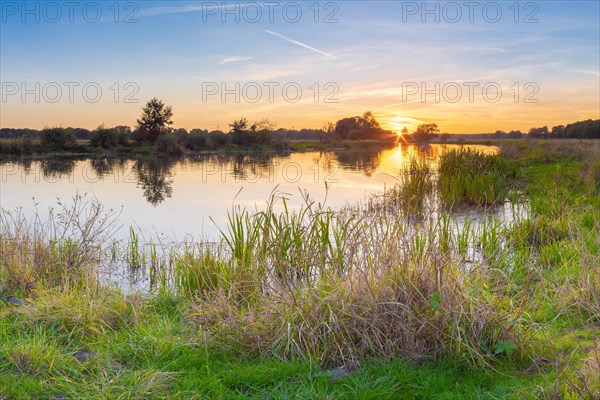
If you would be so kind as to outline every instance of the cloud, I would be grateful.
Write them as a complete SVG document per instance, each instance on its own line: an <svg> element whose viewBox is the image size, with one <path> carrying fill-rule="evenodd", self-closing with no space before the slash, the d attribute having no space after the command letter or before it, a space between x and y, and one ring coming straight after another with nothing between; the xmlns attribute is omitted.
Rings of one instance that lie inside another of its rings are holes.
<svg viewBox="0 0 600 400"><path fill-rule="evenodd" d="M280 38L288 42L296 45L310 50L326 56L332 58L336 58L335 56L331 54L315 48L304 43L287 37L283 35L273 31L268 30L264 30L265 32Z"/></svg>
<svg viewBox="0 0 600 400"><path fill-rule="evenodd" d="M224 56L222 60L217 63L217 64L221 65L229 63L237 62L248 61L253 59L253 57L235 56Z"/></svg>

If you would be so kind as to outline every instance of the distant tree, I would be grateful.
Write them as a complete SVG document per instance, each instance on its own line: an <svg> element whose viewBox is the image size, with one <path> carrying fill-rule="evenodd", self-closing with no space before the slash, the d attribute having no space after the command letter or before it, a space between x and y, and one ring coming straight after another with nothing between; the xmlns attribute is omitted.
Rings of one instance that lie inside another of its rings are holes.
<svg viewBox="0 0 600 400"><path fill-rule="evenodd" d="M117 133L119 140L119 144L125 145L127 144L129 140L133 139L133 135L130 127L128 126L127 126L120 125L113 128Z"/></svg>
<svg viewBox="0 0 600 400"><path fill-rule="evenodd" d="M319 139L321 143L323 143L327 141L331 138L332 134L335 133L335 125L331 122L324 122L322 127L320 131L319 132Z"/></svg>
<svg viewBox="0 0 600 400"><path fill-rule="evenodd" d="M255 127L255 131L267 131L272 132L276 131L277 127L277 124L269 119L265 118L256 122L252 125Z"/></svg>
<svg viewBox="0 0 600 400"><path fill-rule="evenodd" d="M242 118L238 120L235 120L231 123L229 125L230 129L230 133L235 134L239 134L248 132L248 122L246 118Z"/></svg>
<svg viewBox="0 0 600 400"><path fill-rule="evenodd" d="M550 137L555 138L560 138L564 137L565 130L565 126L563 125L559 125L553 127L550 134Z"/></svg>
<svg viewBox="0 0 600 400"><path fill-rule="evenodd" d="M112 129L106 128L104 124L102 124L95 130L91 133L90 138L91 145L95 147L100 147L106 149L110 149L116 147L119 143L119 136L117 131L113 127Z"/></svg>
<svg viewBox="0 0 600 400"><path fill-rule="evenodd" d="M495 138L501 139L502 138L506 137L507 133L503 131L499 130L497 130L494 134Z"/></svg>
<svg viewBox="0 0 600 400"><path fill-rule="evenodd" d="M335 126L335 132L339 135L342 140L361 139L369 139L380 138L391 134L391 132L382 130L379 124L375 118L372 112L368 111L361 116L350 117L338 120Z"/></svg>
<svg viewBox="0 0 600 400"><path fill-rule="evenodd" d="M173 124L172 118L173 114L171 106L166 106L161 100L154 98L148 102L144 108L140 119L137 120L136 130L134 136L137 141L143 143L155 144L159 137L171 132L170 126Z"/></svg>
<svg viewBox="0 0 600 400"><path fill-rule="evenodd" d="M55 128L46 128L42 130L41 135L41 142L43 146L59 149L67 149L73 147L76 143L76 139L74 134L72 128L53 127Z"/></svg>
<svg viewBox="0 0 600 400"><path fill-rule="evenodd" d="M419 143L426 143L430 141L440 131L436 123L431 123L429 124L422 124L418 125L417 129L412 135L414 140Z"/></svg>
<svg viewBox="0 0 600 400"><path fill-rule="evenodd" d="M522 138L523 134L520 130L512 130L507 134L507 138L514 139L518 139Z"/></svg>
<svg viewBox="0 0 600 400"><path fill-rule="evenodd" d="M450 135L448 133L444 133L440 135L440 141L445 144L446 144Z"/></svg>
<svg viewBox="0 0 600 400"><path fill-rule="evenodd" d="M547 138L549 135L548 126L543 126L545 127L537 128L531 128L529 131L528 136L531 138Z"/></svg>
<svg viewBox="0 0 600 400"><path fill-rule="evenodd" d="M577 138L584 139L582 138L593 139L600 139L600 120L591 120L581 121L566 125L564 131L564 138Z"/></svg>
<svg viewBox="0 0 600 400"><path fill-rule="evenodd" d="M73 130L74 136L75 134L76 139L82 140L86 140L90 139L90 136L91 132L87 129L83 128L72 128Z"/></svg>
<svg viewBox="0 0 600 400"><path fill-rule="evenodd" d="M368 111L364 113L362 117L362 121L364 125L363 127L365 128L372 129L380 129L380 125L375 118L372 112Z"/></svg>

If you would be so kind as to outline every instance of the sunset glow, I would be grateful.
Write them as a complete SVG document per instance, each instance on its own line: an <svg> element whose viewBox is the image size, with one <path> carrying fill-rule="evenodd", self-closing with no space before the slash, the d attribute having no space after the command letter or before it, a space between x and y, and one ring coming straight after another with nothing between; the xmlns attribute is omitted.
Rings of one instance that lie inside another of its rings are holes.
<svg viewBox="0 0 600 400"><path fill-rule="evenodd" d="M196 2L135 2L137 10L127 22L122 9L118 21L106 4L100 21L88 23L89 18L75 12L73 22L64 16L56 22L21 14L21 7L34 7L34 2L16 3L16 9L3 6L1 75L3 87L1 127L41 128L54 125L94 128L100 124L134 126L142 104L155 96L173 106L175 128L225 129L233 119L245 117L252 121L269 118L282 128L320 128L324 123L371 110L384 128L399 132L405 127L412 132L419 123L436 122L444 133L475 133L528 128L599 117L599 2L541 2L532 20L524 22L524 10L517 16L508 8L502 10L502 18L493 22L478 9L471 22L464 16L457 22L448 22L449 16L408 15L404 2L361 2L319 3L319 15L308 3L298 6L302 16L297 20L281 14L283 6L275 10L271 21L264 6L261 19L251 22L247 3L233 3L213 9ZM89 101L99 89L102 95Z"/></svg>

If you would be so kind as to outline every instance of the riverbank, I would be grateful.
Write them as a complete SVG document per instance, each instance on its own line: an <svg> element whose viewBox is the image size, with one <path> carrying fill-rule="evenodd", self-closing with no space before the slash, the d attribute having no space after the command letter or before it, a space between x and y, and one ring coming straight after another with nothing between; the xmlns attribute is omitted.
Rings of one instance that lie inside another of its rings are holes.
<svg viewBox="0 0 600 400"><path fill-rule="evenodd" d="M600 392L600 244L600 164L587 145L553 149L517 146L500 147L505 156L457 153L441 162L444 171L436 178L426 164L411 164L412 172L389 196L331 213L309 204L301 213L233 212L222 235L226 252L207 247L183 247L164 263L151 252L144 254L130 244L130 265L146 265L155 285L153 295L124 294L100 285L92 267L99 256L96 242L111 232L103 223L101 207L86 216L97 217L85 232L98 232L75 242L41 240L33 225L4 218L1 239L3 302L0 307L0 396L11 398L227 398L541 398L545 397L592 398ZM531 213L509 224L490 220L479 230L456 224L451 210L436 216L428 215L422 200L431 192L438 193L446 202L485 209L504 197L522 193ZM76 209L65 221L76 221Z"/></svg>

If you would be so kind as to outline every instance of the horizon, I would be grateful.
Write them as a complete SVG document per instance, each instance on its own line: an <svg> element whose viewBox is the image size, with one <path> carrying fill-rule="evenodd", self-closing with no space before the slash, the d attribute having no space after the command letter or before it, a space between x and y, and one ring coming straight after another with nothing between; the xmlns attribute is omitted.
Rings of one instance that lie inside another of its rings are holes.
<svg viewBox="0 0 600 400"><path fill-rule="evenodd" d="M40 129L46 126L72 126L92 130L101 124L134 126L144 104L155 96L173 107L175 128L225 130L229 122L244 117L252 121L266 118L287 129L320 129L324 124L371 110L384 129L400 132L405 125L412 132L419 123L437 123L441 131L453 134L480 134L552 126L600 118L599 3L594 1L560 2L479 2L472 9L463 2L307 2L164 2L160 1L107 3L75 2L71 10L62 3L2 2L0 43L3 55L0 64L2 87L0 127Z"/></svg>

